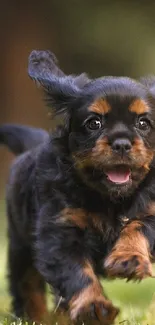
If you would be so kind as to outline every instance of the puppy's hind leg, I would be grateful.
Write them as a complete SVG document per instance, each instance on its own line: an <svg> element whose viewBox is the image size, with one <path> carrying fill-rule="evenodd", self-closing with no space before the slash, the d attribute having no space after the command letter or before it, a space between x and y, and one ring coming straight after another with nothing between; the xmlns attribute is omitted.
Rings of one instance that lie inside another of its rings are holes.
<svg viewBox="0 0 155 325"><path fill-rule="evenodd" d="M17 317L22 318L26 316L30 320L40 322L46 317L46 312L45 289L45 285L44 281L33 265L31 254L31 252L29 248L21 245L21 243L16 243L10 240L9 247L8 256L9 272L10 292L12 296L12 310L13 314Z"/></svg>

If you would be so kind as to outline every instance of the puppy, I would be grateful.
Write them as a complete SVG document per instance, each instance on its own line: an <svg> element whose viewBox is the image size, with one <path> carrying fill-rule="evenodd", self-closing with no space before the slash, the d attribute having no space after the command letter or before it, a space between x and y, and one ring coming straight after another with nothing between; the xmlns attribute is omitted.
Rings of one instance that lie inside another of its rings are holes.
<svg viewBox="0 0 155 325"><path fill-rule="evenodd" d="M118 277L136 280L141 280L152 275L152 265L155 243L155 105L154 92L155 78L145 79L139 82L129 78L115 77L108 77L91 80L85 75L75 76L67 76L57 67L51 52L41 51L33 51L29 58L29 75L43 89L47 103L55 114L62 114L65 122L54 132L39 140L40 145L33 144L33 137L31 133L31 149L18 156L11 167L6 196L8 219L9 249L8 253L10 289L13 299L12 304L14 313L19 317L23 317L26 313L30 319L41 322L46 313L45 294L45 283L49 284L58 300L62 301L61 308L67 309L72 320L83 319L89 315L95 318L103 325L111 325L118 313L118 308L112 305L104 293L99 281L100 276L112 278ZM8 140L4 141L13 152L20 138L21 127L13 144ZM21 137L22 147L25 151L24 137ZM4 127L0 131L8 138ZM10 126L14 140L14 126Z"/></svg>

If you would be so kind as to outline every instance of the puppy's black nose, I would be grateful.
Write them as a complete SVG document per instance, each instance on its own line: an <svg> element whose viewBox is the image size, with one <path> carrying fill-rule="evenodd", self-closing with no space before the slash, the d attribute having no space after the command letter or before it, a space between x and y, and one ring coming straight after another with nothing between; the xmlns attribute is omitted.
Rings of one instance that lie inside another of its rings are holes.
<svg viewBox="0 0 155 325"><path fill-rule="evenodd" d="M115 140L114 140L112 144L112 150L116 152L117 153L121 154L125 153L124 154L129 152L131 149L132 145L129 139L125 138L119 138Z"/></svg>

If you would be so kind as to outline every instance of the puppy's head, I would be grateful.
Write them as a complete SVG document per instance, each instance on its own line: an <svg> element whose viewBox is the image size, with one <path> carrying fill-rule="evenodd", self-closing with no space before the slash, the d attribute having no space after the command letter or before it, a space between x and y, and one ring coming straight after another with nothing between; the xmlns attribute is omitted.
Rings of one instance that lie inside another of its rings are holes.
<svg viewBox="0 0 155 325"><path fill-rule="evenodd" d="M66 112L68 120L67 126L68 130L68 147L75 167L85 182L94 187L102 193L106 193L116 198L130 195L144 179L149 171L154 158L155 142L155 121L153 97L147 86L128 78L119 78L109 77L90 80L84 75L78 77L70 76L56 76L52 74L45 76L40 73L39 77L35 77L36 73L30 77L38 80L45 91L49 103L57 113Z"/></svg>

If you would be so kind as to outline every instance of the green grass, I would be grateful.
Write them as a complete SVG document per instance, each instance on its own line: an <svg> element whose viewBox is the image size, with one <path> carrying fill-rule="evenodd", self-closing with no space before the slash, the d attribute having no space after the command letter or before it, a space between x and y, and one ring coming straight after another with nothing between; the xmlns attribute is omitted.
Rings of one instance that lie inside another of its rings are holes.
<svg viewBox="0 0 155 325"><path fill-rule="evenodd" d="M113 303L121 308L121 312L117 319L116 324L129 325L155 325L155 279L148 279L139 284L127 283L123 280L111 281L103 281L103 285L106 292ZM10 298L8 294L7 281L7 269L6 252L7 248L6 233L6 221L3 217L5 214L4 206L4 202L2 201L0 202L1 210L1 216L0 239L0 279L0 325L8 325L10 316L9 308L10 304ZM18 324L21 325L21 321L17 321ZM49 302L51 297L49 295ZM56 323L52 322L52 325Z"/></svg>

